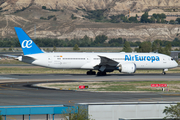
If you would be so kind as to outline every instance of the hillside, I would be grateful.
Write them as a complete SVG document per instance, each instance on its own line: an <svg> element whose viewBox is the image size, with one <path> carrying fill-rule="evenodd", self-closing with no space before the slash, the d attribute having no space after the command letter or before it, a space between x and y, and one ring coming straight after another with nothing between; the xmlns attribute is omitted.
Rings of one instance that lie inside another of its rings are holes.
<svg viewBox="0 0 180 120"><path fill-rule="evenodd" d="M93 10L104 10L104 15L108 17L108 16L121 14L138 13L144 12L153 9L161 9L169 12L174 11L179 12L180 2L179 0L87 0L50 0L0 0L0 37L15 37L15 32L13 28L14 26L21 27L32 37L46 37L62 39L69 38L67 39L76 38L81 38L86 35L92 38L95 38L95 36L102 34L106 35L110 38L115 38L122 37L132 41L141 40L141 41L148 40L153 40L157 39L168 40L172 40L180 35L180 25L158 24L151 24L119 23L103 23L93 22L82 16L87 15L87 12ZM42 5L46 7L46 9L42 9ZM72 19L72 13L76 19ZM36 34L34 34L34 28L36 28Z"/></svg>

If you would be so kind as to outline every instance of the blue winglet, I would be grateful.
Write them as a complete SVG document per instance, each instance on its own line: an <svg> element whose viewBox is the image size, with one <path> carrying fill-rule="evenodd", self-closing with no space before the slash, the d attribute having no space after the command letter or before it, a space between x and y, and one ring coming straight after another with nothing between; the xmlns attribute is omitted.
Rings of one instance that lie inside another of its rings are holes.
<svg viewBox="0 0 180 120"><path fill-rule="evenodd" d="M31 39L24 31L23 29L18 27L14 27L15 30L18 37L19 41L21 45L21 47L23 51L24 55L35 54L39 53L43 53L43 52Z"/></svg>

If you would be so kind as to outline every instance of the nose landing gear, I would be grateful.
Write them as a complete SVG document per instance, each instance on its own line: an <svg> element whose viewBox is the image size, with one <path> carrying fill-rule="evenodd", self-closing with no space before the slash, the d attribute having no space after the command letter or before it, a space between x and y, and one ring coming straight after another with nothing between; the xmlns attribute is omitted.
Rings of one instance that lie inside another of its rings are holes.
<svg viewBox="0 0 180 120"><path fill-rule="evenodd" d="M167 73L163 71L163 73L161 74L165 75Z"/></svg>
<svg viewBox="0 0 180 120"><path fill-rule="evenodd" d="M163 69L163 70L162 74L165 75L166 75L166 71L168 71L168 69Z"/></svg>

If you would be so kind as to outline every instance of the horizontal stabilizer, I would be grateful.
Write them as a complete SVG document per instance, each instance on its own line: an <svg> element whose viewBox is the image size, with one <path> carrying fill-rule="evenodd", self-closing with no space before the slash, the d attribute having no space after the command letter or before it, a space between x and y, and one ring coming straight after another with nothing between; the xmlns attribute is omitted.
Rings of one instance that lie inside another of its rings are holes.
<svg viewBox="0 0 180 120"><path fill-rule="evenodd" d="M37 60L35 58L27 56L22 56L23 59L30 60Z"/></svg>
<svg viewBox="0 0 180 120"><path fill-rule="evenodd" d="M10 55L3 54L3 56L4 56L16 59L17 57L18 59L18 56Z"/></svg>

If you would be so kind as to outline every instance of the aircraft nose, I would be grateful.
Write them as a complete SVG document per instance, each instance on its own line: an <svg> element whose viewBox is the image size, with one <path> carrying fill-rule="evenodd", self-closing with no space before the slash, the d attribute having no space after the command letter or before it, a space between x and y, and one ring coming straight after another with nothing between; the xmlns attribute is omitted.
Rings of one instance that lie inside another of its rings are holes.
<svg viewBox="0 0 180 120"><path fill-rule="evenodd" d="M175 60L174 62L174 66L177 67L178 65L178 64Z"/></svg>

